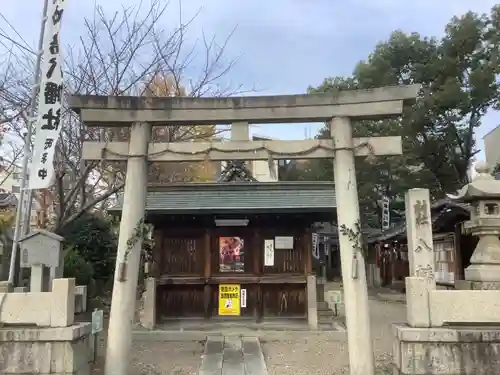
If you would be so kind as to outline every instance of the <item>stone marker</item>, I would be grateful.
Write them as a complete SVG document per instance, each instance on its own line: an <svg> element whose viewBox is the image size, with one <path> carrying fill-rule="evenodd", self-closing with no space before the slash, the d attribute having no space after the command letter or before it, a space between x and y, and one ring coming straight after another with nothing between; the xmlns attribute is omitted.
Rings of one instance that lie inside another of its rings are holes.
<svg viewBox="0 0 500 375"><path fill-rule="evenodd" d="M407 304L407 320L409 325L415 327L430 327L430 314L428 292L435 289L434 266L434 255L430 206L430 195L428 189L411 189L405 194L406 220L410 276L405 279L406 286Z"/></svg>

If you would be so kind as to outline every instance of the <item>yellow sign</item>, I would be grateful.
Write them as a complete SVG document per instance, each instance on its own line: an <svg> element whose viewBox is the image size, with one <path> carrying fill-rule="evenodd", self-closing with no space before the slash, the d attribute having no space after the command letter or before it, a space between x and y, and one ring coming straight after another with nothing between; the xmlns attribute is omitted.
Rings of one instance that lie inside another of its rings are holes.
<svg viewBox="0 0 500 375"><path fill-rule="evenodd" d="M240 316L240 284L220 284L219 287L219 291L218 312L219 316Z"/></svg>

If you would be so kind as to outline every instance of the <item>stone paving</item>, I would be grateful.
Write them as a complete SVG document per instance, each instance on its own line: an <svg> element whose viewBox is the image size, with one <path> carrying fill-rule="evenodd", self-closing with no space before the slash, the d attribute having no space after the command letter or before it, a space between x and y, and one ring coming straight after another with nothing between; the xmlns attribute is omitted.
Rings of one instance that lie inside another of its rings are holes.
<svg viewBox="0 0 500 375"><path fill-rule="evenodd" d="M327 375L348 374L348 358L347 343L330 341L319 335L315 337L299 340L263 343L262 345L269 375ZM392 346L391 323L404 322L406 318L405 305L398 302L384 301L374 297L370 301L370 309L372 321L372 333L374 341L374 347L379 375L392 374Z"/></svg>
<svg viewBox="0 0 500 375"><path fill-rule="evenodd" d="M269 375L327 375L348 374L348 360L347 343L332 340L332 336L327 333L296 335L292 338L284 333L284 340L275 341L279 338L267 341L262 337L261 344L266 363L267 370ZM199 374L204 346L202 342L192 341L177 342L173 341L152 341L133 342L130 374L145 375L192 375ZM392 374L392 345L391 324L405 322L405 304L394 301L385 301L373 294L370 300L370 309L372 320L372 331L379 375ZM94 367L94 375L102 375L103 364L101 359ZM104 344L104 338L101 343L102 348Z"/></svg>
<svg viewBox="0 0 500 375"><path fill-rule="evenodd" d="M199 371L199 375L268 375L265 362L258 337L249 337L227 336L217 335L219 336L208 336L205 346L202 363Z"/></svg>

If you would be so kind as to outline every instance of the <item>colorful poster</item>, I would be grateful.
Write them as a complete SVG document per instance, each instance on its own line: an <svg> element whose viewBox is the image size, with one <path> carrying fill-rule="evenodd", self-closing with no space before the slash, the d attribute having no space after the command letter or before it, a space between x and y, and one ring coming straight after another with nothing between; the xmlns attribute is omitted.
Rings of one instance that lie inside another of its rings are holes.
<svg viewBox="0 0 500 375"><path fill-rule="evenodd" d="M219 287L218 316L240 316L240 293L241 293L239 284L221 284Z"/></svg>
<svg viewBox="0 0 500 375"><path fill-rule="evenodd" d="M220 265L219 270L221 272L244 272L244 240L239 237L219 237L219 261Z"/></svg>

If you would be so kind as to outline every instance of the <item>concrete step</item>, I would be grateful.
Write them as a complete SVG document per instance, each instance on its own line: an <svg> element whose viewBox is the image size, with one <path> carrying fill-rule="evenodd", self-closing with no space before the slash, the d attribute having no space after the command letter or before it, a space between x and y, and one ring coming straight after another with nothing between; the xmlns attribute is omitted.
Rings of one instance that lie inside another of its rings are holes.
<svg viewBox="0 0 500 375"><path fill-rule="evenodd" d="M322 322L323 321L330 322L334 320L335 318L335 316L331 315L333 316L319 316L317 317L318 321Z"/></svg>
<svg viewBox="0 0 500 375"><path fill-rule="evenodd" d="M318 303L317 301L317 308L318 310L323 309L330 309L327 302L323 301L319 301Z"/></svg>
<svg viewBox="0 0 500 375"><path fill-rule="evenodd" d="M333 323L324 323L318 322L318 330L322 330L325 331L331 330L335 328L332 324Z"/></svg>
<svg viewBox="0 0 500 375"><path fill-rule="evenodd" d="M335 313L331 310L318 310L317 312L318 316L333 316L334 314Z"/></svg>

